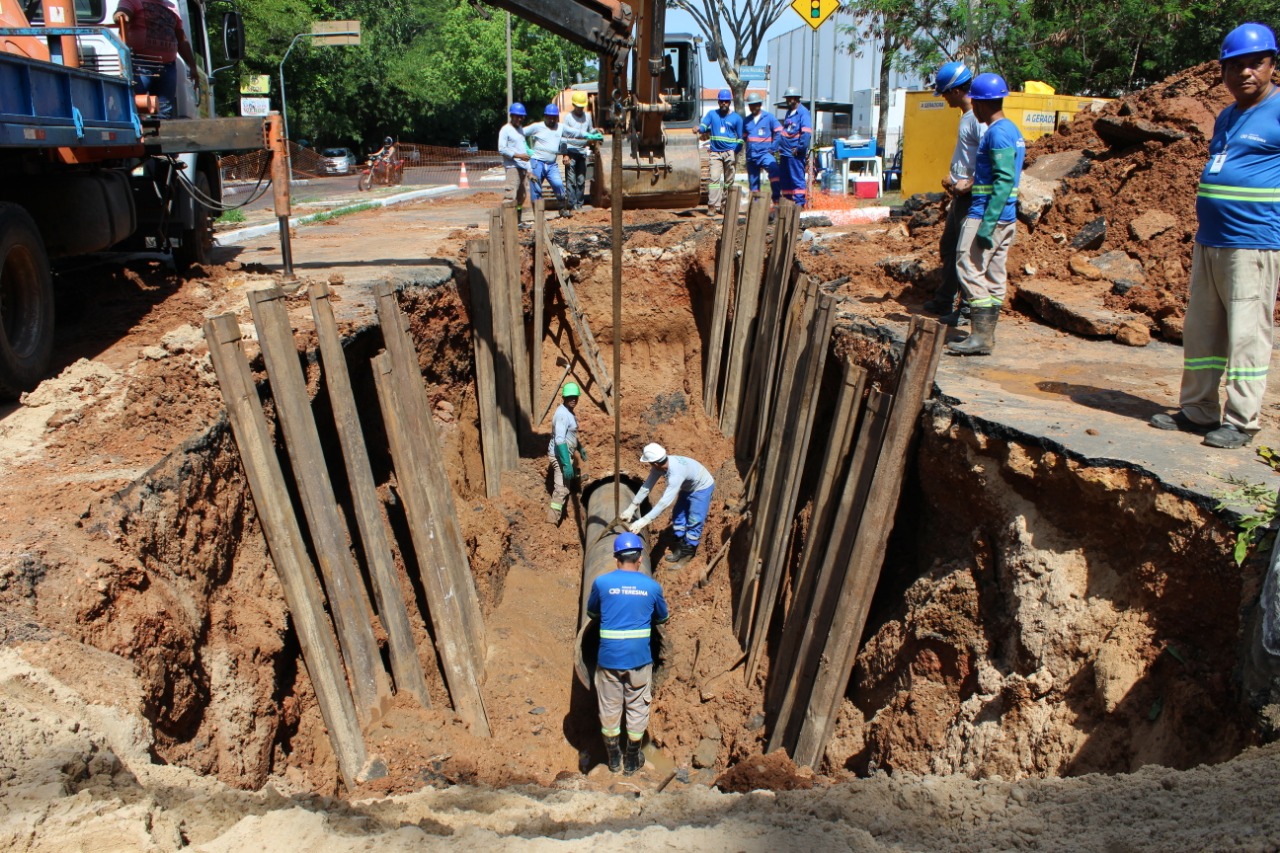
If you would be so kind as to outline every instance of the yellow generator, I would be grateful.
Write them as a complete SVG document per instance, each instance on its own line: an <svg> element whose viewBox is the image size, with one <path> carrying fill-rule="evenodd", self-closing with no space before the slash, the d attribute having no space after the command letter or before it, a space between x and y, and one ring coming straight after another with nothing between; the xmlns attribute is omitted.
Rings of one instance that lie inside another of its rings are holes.
<svg viewBox="0 0 1280 853"><path fill-rule="evenodd" d="M901 189L904 196L926 192L938 192L942 190L941 182L948 173L958 130L960 111L949 107L943 99L929 91L906 93L903 129ZM1028 81L1024 92L1012 92L1004 100L1004 114L1019 127L1028 144L1041 137L1053 133L1060 124L1070 120L1081 110L1100 107L1110 99L1055 94L1051 87L1035 81Z"/></svg>

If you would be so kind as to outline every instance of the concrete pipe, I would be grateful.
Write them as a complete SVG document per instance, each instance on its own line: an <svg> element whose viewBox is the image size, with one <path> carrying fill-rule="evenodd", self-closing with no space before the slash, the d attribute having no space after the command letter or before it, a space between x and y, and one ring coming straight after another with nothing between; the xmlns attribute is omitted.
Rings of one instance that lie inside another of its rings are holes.
<svg viewBox="0 0 1280 853"><path fill-rule="evenodd" d="M612 478L591 484L584 489L584 505L586 509L586 533L580 604L580 629L577 635L575 653L575 672L581 683L588 689L592 689L596 658L599 644L598 624L587 616L587 603L593 583L598 577L615 569L617 564L613 554L613 541L616 535L625 530L625 526L612 524L616 519ZM619 509L624 509L630 504L635 492L633 486L624 481L620 485ZM653 575L647 539L646 548L642 555L641 568L649 577ZM660 643L659 632L654 631L655 662Z"/></svg>

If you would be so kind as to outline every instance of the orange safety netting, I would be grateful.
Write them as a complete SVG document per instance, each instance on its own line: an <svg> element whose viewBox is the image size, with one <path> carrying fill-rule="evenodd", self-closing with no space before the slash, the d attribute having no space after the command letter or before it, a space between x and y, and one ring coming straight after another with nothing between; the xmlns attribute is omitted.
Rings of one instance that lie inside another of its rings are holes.
<svg viewBox="0 0 1280 853"><path fill-rule="evenodd" d="M443 146L432 146L401 142L396 145L405 170L413 170L418 177L414 183L457 184L461 167L464 162L471 175L502 164L499 152ZM290 141L291 166L295 178L314 178L356 176L369 157L357 155L357 165L349 173L335 173L329 165L329 161L316 150L302 147ZM221 158L223 182L257 180L269 167L270 153L265 149Z"/></svg>

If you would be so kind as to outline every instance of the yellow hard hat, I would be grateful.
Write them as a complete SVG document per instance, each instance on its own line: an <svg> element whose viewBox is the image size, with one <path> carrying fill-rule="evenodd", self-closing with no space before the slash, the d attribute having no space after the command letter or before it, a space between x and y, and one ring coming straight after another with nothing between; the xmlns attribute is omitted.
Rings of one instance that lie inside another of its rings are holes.
<svg viewBox="0 0 1280 853"><path fill-rule="evenodd" d="M586 107L588 103L588 96L585 92L575 91L571 96L571 102L576 107Z"/></svg>

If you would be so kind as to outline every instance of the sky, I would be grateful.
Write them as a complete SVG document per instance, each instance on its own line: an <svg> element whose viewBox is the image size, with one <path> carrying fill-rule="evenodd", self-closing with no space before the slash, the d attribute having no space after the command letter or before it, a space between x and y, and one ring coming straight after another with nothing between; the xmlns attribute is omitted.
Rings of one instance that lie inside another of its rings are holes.
<svg viewBox="0 0 1280 853"><path fill-rule="evenodd" d="M768 65L770 60L767 54L768 41L799 26L804 26L804 20L789 7L784 9L780 18L767 30L763 45L756 61L756 65ZM666 15L666 28L668 32L690 33L701 36L701 31L691 15L678 9L668 8ZM703 86L710 88L718 88L727 85L718 63L707 62L704 53L703 60ZM834 26L830 18L823 26ZM752 85L765 85L752 82ZM731 43L728 49L732 50Z"/></svg>

